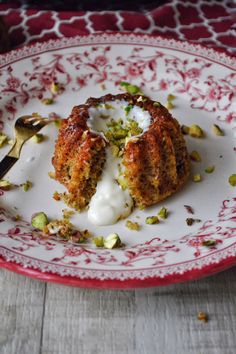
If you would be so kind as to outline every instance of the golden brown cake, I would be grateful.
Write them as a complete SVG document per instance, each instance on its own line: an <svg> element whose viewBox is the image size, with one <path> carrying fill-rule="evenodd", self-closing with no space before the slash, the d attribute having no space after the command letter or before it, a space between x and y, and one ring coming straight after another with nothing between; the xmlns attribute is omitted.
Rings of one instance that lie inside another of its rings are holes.
<svg viewBox="0 0 236 354"><path fill-rule="evenodd" d="M157 203L177 191L186 181L189 175L189 158L184 139L181 132L179 123L171 115L166 108L159 103L153 101L145 96L126 94L113 95L109 94L99 98L89 98L85 104L74 107L69 118L63 121L56 144L53 160L56 179L66 187L69 193L64 195L67 203L78 210L82 210L89 204L92 197L96 192L97 185L103 177L103 171L108 158L107 151L111 151L113 158L119 160L119 173L115 184L120 184L119 188L128 192L136 206L145 207Z"/></svg>

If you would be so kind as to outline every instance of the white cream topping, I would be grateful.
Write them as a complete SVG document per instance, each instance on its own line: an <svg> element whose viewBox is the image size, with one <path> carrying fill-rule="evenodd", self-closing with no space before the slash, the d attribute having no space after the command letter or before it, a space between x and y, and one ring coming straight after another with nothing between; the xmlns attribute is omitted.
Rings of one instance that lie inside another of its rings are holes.
<svg viewBox="0 0 236 354"><path fill-rule="evenodd" d="M97 185L96 191L90 202L88 212L88 219L94 224L100 226L113 224L121 218L127 217L131 212L133 205L133 201L129 193L128 189L123 190L117 181L119 174L119 166L121 166L121 159L112 156L111 149L108 145L106 152L106 161L101 178ZM128 118L136 121L144 133L149 127L151 121L151 117L148 111L141 110L143 109L135 105L128 113L124 109L130 104L123 100L119 101L106 102L106 106L90 107L89 110L89 118L87 123L90 129L93 131L101 133L107 131L107 123L111 119L117 121L121 118L125 124Z"/></svg>

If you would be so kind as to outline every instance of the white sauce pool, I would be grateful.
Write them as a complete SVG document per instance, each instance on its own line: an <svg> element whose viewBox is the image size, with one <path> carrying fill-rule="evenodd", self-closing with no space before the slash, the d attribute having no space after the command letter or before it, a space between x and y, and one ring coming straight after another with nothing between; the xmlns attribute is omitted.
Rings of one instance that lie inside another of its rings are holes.
<svg viewBox="0 0 236 354"><path fill-rule="evenodd" d="M106 150L106 161L101 178L97 185L96 191L90 202L88 212L88 219L94 224L99 226L106 225L110 225L116 223L121 218L127 217L131 212L133 205L133 201L129 193L128 189L123 190L117 181L119 173L118 165L121 163L121 158L113 157L109 145ZM151 121L151 117L148 111L143 111L139 106L134 106L126 116L125 108L130 104L125 101L105 102L114 108L94 107L89 108L89 118L87 124L92 131L99 133L103 132L107 130L107 122L111 119L117 120L122 119L125 123L128 118L135 120L144 133L148 129ZM101 116L110 116L106 118L101 118Z"/></svg>

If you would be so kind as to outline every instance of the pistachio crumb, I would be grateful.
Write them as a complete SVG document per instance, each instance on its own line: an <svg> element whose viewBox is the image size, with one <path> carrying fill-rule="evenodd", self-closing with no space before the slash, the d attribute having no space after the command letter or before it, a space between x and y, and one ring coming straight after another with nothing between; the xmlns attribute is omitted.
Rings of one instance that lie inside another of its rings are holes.
<svg viewBox="0 0 236 354"><path fill-rule="evenodd" d="M223 131L217 124L213 124L212 129L213 133L218 136L224 136L224 132Z"/></svg>
<svg viewBox="0 0 236 354"><path fill-rule="evenodd" d="M131 84L127 82L122 82L124 81L120 82L120 85L124 90L133 95L138 94L143 94L143 93L139 87L135 85Z"/></svg>
<svg viewBox="0 0 236 354"><path fill-rule="evenodd" d="M97 236L99 237L94 237L92 240L92 241L95 245L97 247L104 247L104 237L102 236Z"/></svg>
<svg viewBox="0 0 236 354"><path fill-rule="evenodd" d="M40 143L45 140L45 136L42 134L38 133L34 135L31 139L32 142L36 143Z"/></svg>
<svg viewBox="0 0 236 354"><path fill-rule="evenodd" d="M232 174L228 179L228 183L229 182L231 186L235 187L236 185L236 174Z"/></svg>
<svg viewBox="0 0 236 354"><path fill-rule="evenodd" d="M201 162L201 158L200 154L196 151L195 150L191 152L190 157L192 161L197 162Z"/></svg>
<svg viewBox="0 0 236 354"><path fill-rule="evenodd" d="M172 101L176 99L176 96L172 94L168 94L167 99L167 101Z"/></svg>
<svg viewBox="0 0 236 354"><path fill-rule="evenodd" d="M205 172L209 174L214 172L215 168L215 166L213 165L211 166L207 166L209 167L205 168Z"/></svg>
<svg viewBox="0 0 236 354"><path fill-rule="evenodd" d="M48 174L49 177L53 179L55 179L55 172L49 171Z"/></svg>
<svg viewBox="0 0 236 354"><path fill-rule="evenodd" d="M35 228L40 230L43 231L44 227L49 223L47 215L43 212L39 212L34 214L33 213L31 220L31 225Z"/></svg>
<svg viewBox="0 0 236 354"><path fill-rule="evenodd" d="M119 235L116 233L112 233L110 234L105 238L104 243L104 247L108 249L118 248L122 246L122 245Z"/></svg>
<svg viewBox="0 0 236 354"><path fill-rule="evenodd" d="M198 174L193 175L193 182L197 182L195 183L200 182L202 181L202 177L201 174L198 173Z"/></svg>
<svg viewBox="0 0 236 354"><path fill-rule="evenodd" d="M153 104L154 107L160 107L161 106L160 102L155 101Z"/></svg>
<svg viewBox="0 0 236 354"><path fill-rule="evenodd" d="M206 323L207 321L208 323L208 317L206 313L204 312L199 312L197 317L198 319L199 320Z"/></svg>
<svg viewBox="0 0 236 354"><path fill-rule="evenodd" d="M139 231L141 227L139 223L135 222L130 221L132 220L127 220L126 223L126 227L131 230L135 231Z"/></svg>
<svg viewBox="0 0 236 354"><path fill-rule="evenodd" d="M69 220L75 213L73 210L65 209L62 210L63 218Z"/></svg>
<svg viewBox="0 0 236 354"><path fill-rule="evenodd" d="M60 86L58 82L52 82L51 86L50 90L51 89L52 94L57 94L60 90Z"/></svg>
<svg viewBox="0 0 236 354"><path fill-rule="evenodd" d="M149 216L151 217L147 217L145 221L146 224L158 224L159 222L159 218L156 216Z"/></svg>
<svg viewBox="0 0 236 354"><path fill-rule="evenodd" d="M170 101L167 101L166 105L165 105L168 110L170 110L174 108L174 104Z"/></svg>
<svg viewBox="0 0 236 354"><path fill-rule="evenodd" d="M168 215L168 212L166 208L164 207L162 207L158 213L158 216L163 219L166 219Z"/></svg>
<svg viewBox="0 0 236 354"><path fill-rule="evenodd" d="M1 179L0 182L0 189L5 191L10 190L13 186L13 184L7 180Z"/></svg>
<svg viewBox="0 0 236 354"><path fill-rule="evenodd" d="M196 138L200 138L204 137L204 133L202 129L199 125L195 125L195 124L191 126L190 125L189 131L189 135Z"/></svg>
<svg viewBox="0 0 236 354"><path fill-rule="evenodd" d="M50 105L54 103L54 102L53 98L43 98L41 101L42 103L46 105Z"/></svg>
<svg viewBox="0 0 236 354"><path fill-rule="evenodd" d="M28 180L24 183L23 183L19 185L24 188L22 189L26 192L30 189L32 188L33 184L31 181Z"/></svg>
<svg viewBox="0 0 236 354"><path fill-rule="evenodd" d="M181 125L181 131L183 135L188 135L189 133L190 127L189 127L185 125Z"/></svg>
<svg viewBox="0 0 236 354"><path fill-rule="evenodd" d="M8 143L9 140L7 135L5 133L1 132L0 133L0 148L1 148Z"/></svg>

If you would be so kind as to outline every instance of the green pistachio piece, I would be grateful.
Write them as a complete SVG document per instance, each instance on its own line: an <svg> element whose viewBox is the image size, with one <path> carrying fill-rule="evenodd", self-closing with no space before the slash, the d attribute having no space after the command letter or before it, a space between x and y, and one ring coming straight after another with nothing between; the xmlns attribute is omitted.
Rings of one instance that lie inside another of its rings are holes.
<svg viewBox="0 0 236 354"><path fill-rule="evenodd" d="M159 218L156 216L149 216L151 217L147 217L145 221L146 224L158 224L159 222Z"/></svg>
<svg viewBox="0 0 236 354"><path fill-rule="evenodd" d="M158 213L158 216L163 219L166 219L168 215L168 212L166 208L164 207L162 207Z"/></svg>
<svg viewBox="0 0 236 354"><path fill-rule="evenodd" d="M170 110L174 108L174 104L170 101L167 101L166 105L165 105L168 110Z"/></svg>
<svg viewBox="0 0 236 354"><path fill-rule="evenodd" d="M104 243L104 247L108 249L118 248L121 247L122 244L120 239L118 235L119 234L113 233L111 234L110 234L105 238Z"/></svg>
<svg viewBox="0 0 236 354"><path fill-rule="evenodd" d="M201 182L202 180L201 174L195 174L193 177L193 182Z"/></svg>
<svg viewBox="0 0 236 354"><path fill-rule="evenodd" d="M27 181L19 186L23 187L23 189L26 193L30 188L32 188L33 185L31 181L27 180Z"/></svg>
<svg viewBox="0 0 236 354"><path fill-rule="evenodd" d="M192 151L190 155L191 160L195 162L201 162L201 158L200 154L196 151Z"/></svg>
<svg viewBox="0 0 236 354"><path fill-rule="evenodd" d="M214 124L213 123L212 129L213 133L218 136L224 136L224 132L222 130L218 125Z"/></svg>
<svg viewBox="0 0 236 354"><path fill-rule="evenodd" d="M2 132L0 132L0 148L4 146L8 141L8 136Z"/></svg>
<svg viewBox="0 0 236 354"><path fill-rule="evenodd" d="M209 167L205 168L205 172L209 174L214 172L215 168L215 166L211 165L213 166L207 166Z"/></svg>
<svg viewBox="0 0 236 354"><path fill-rule="evenodd" d="M236 174L232 174L229 178L228 180L231 186L235 187L236 185Z"/></svg>
<svg viewBox="0 0 236 354"><path fill-rule="evenodd" d="M130 221L132 220L127 220L126 223L126 227L131 230L135 231L139 231L141 227L139 223L135 222Z"/></svg>
<svg viewBox="0 0 236 354"><path fill-rule="evenodd" d="M181 129L182 134L186 135L190 134L189 133L190 128L188 126L184 125L183 126L182 124Z"/></svg>
<svg viewBox="0 0 236 354"><path fill-rule="evenodd" d="M204 133L200 126L193 124L195 125L192 125L189 129L189 135L196 138L200 138L204 137Z"/></svg>
<svg viewBox="0 0 236 354"><path fill-rule="evenodd" d="M97 236L99 237L94 237L92 240L92 241L95 245L97 247L104 247L104 237L102 236Z"/></svg>
<svg viewBox="0 0 236 354"><path fill-rule="evenodd" d="M34 214L31 219L31 225L35 228L41 230L43 230L45 226L49 223L47 215L43 212L39 212L35 214Z"/></svg>
<svg viewBox="0 0 236 354"><path fill-rule="evenodd" d="M32 142L37 143L41 143L45 138L43 134L38 133L36 134L31 138Z"/></svg>
<svg viewBox="0 0 236 354"><path fill-rule="evenodd" d="M129 105L124 108L126 115L127 116L133 108L134 106L133 105Z"/></svg>
<svg viewBox="0 0 236 354"><path fill-rule="evenodd" d="M0 189L5 190L10 190L12 188L13 184L10 182L6 180L2 179L1 181L0 179Z"/></svg>
<svg viewBox="0 0 236 354"><path fill-rule="evenodd" d="M51 87L51 91L53 94L57 94L60 90L60 86L58 82L52 82Z"/></svg>
<svg viewBox="0 0 236 354"><path fill-rule="evenodd" d="M111 152L113 157L118 157L119 153L119 147L115 145L111 145Z"/></svg>
<svg viewBox="0 0 236 354"><path fill-rule="evenodd" d="M161 106L160 102L157 102L157 101L153 103L153 106L156 107L160 107Z"/></svg>
<svg viewBox="0 0 236 354"><path fill-rule="evenodd" d="M176 99L176 96L172 94L168 94L167 99L168 103L170 101L174 101L172 100Z"/></svg>
<svg viewBox="0 0 236 354"><path fill-rule="evenodd" d="M54 103L54 102L53 98L43 98L41 101L42 103L46 105L50 105Z"/></svg>
<svg viewBox="0 0 236 354"><path fill-rule="evenodd" d="M125 82L120 82L120 86L129 93L133 95L138 94L143 94L141 90L138 86L130 84L131 83Z"/></svg>
<svg viewBox="0 0 236 354"><path fill-rule="evenodd" d="M117 179L118 182L122 189L122 190L126 190L128 188L128 184L127 181L123 175L120 175Z"/></svg>

